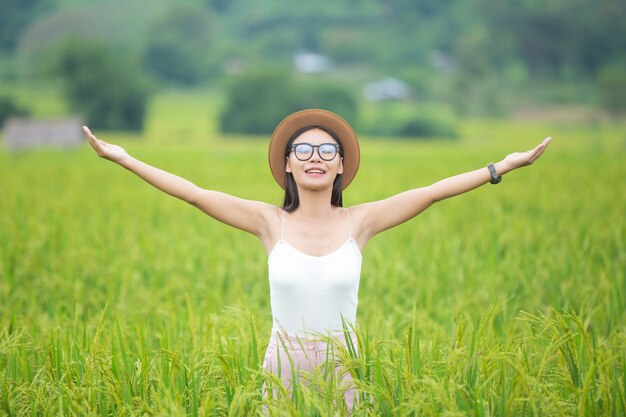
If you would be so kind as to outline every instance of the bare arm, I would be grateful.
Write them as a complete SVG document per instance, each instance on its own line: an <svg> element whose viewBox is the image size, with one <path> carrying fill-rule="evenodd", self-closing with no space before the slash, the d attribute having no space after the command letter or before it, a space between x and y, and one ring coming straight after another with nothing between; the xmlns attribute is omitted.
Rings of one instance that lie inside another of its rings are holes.
<svg viewBox="0 0 626 417"><path fill-rule="evenodd" d="M261 237L266 232L266 225L264 213L268 213L272 207L268 204L239 198L223 193L215 191L205 190L185 179L155 167L149 165L127 154L124 149L116 145L110 144L96 138L86 126L84 131L91 145L99 156L112 161L132 172L156 188L170 195L195 206L219 221Z"/></svg>
<svg viewBox="0 0 626 417"><path fill-rule="evenodd" d="M436 202L467 192L489 182L491 178L488 167L475 170L447 178L428 186L407 191L382 200L355 207L360 213L363 220L361 236L362 242L367 242L371 237L380 232L396 226L418 215ZM532 164L543 153L552 139L548 137L532 150L526 152L509 154L505 159L495 164L496 171L499 175L503 175L515 169Z"/></svg>

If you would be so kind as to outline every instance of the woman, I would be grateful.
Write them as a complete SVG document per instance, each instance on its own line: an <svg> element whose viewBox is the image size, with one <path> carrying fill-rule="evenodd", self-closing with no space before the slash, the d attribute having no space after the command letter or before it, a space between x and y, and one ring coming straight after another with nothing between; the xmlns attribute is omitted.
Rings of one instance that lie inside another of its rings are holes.
<svg viewBox="0 0 626 417"><path fill-rule="evenodd" d="M259 238L268 254L271 305L274 324L263 367L280 377L288 388L299 375L298 370L312 371L319 365L333 358L326 348L332 346L324 336L331 337L354 324L356 317L358 288L361 268L361 252L371 237L415 217L436 202L471 190L489 182L497 184L503 175L514 169L529 165L542 155L552 138L547 138L536 147L526 152L509 154L505 159L495 164L448 178L428 186L407 191L383 200L342 208L342 192L354 178L359 166L359 147L357 137L349 124L336 114L317 108L294 113L283 120L274 131L269 146L269 163L274 178L285 191L283 207L242 199L216 191L205 190L184 179L148 165L128 155L121 147L99 140L84 126L84 130L91 145L101 157L117 163L164 192L190 203L219 221L251 233ZM345 399L350 408L353 403L353 390L345 389ZM336 374L342 382L348 380L349 374Z"/></svg>

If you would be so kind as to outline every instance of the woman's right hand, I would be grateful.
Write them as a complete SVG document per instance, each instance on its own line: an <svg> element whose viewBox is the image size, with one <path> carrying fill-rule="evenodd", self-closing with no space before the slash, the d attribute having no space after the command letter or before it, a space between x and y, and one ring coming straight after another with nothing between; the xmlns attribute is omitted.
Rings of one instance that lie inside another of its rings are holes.
<svg viewBox="0 0 626 417"><path fill-rule="evenodd" d="M117 145L107 143L103 141L96 138L87 126L83 126L83 130L90 144L94 149L99 156L114 162L118 163L128 156L127 152L121 147Z"/></svg>

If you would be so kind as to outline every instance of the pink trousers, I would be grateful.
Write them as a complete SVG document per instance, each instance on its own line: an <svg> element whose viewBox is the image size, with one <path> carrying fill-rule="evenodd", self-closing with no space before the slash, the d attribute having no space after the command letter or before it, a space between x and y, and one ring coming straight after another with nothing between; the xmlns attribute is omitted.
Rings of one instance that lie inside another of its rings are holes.
<svg viewBox="0 0 626 417"><path fill-rule="evenodd" d="M334 368L335 376L338 382L339 387L346 387L352 379L349 373L333 359L333 349L329 349L329 345L325 340L309 337L304 338L285 334L272 329L272 333L263 362L264 369L278 376L287 389L291 391L293 383L294 372L300 383L306 384L306 377L300 378L302 373L297 371L313 372L317 369L323 371L325 364L331 364ZM354 403L354 388L345 388L344 397L348 410L352 410ZM336 333L333 337L337 338L338 342L345 346L346 342L344 333ZM355 349L357 349L357 339L355 333L351 332L349 334Z"/></svg>

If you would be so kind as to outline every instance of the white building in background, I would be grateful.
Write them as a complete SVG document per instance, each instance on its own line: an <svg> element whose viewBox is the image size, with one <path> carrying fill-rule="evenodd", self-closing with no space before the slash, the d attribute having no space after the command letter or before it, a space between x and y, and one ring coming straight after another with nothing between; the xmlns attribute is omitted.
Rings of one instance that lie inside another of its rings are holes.
<svg viewBox="0 0 626 417"><path fill-rule="evenodd" d="M391 77L386 77L377 81L366 84L363 88L363 94L369 101L396 100L405 100L411 98L411 89L406 83L398 79Z"/></svg>
<svg viewBox="0 0 626 417"><path fill-rule="evenodd" d="M326 72L330 70L332 66L331 60L326 56L321 54L313 53L307 50L301 50L294 53L293 62L297 72L309 74Z"/></svg>
<svg viewBox="0 0 626 417"><path fill-rule="evenodd" d="M222 67L225 72L230 75L234 75L241 74L248 67L243 59L236 57L231 57L222 62Z"/></svg>
<svg viewBox="0 0 626 417"><path fill-rule="evenodd" d="M455 64L453 58L449 55L440 51L436 50L429 55L429 59L432 66L440 72L447 73L452 72L455 68Z"/></svg>

